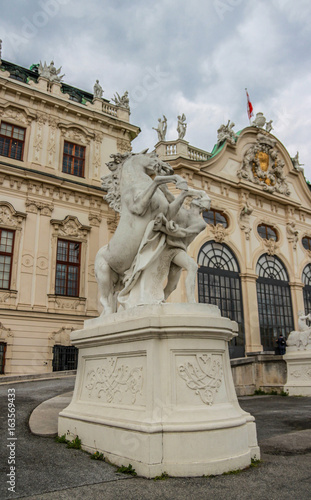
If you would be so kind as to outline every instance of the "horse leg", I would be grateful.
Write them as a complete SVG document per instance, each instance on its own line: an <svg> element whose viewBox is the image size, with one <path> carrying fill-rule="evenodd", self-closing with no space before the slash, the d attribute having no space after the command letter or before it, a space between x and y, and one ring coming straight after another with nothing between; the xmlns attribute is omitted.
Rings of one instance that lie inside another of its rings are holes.
<svg viewBox="0 0 311 500"><path fill-rule="evenodd" d="M182 270L179 266L175 265L172 261L170 268L168 276L167 283L164 290L164 293L165 301L177 287L180 277Z"/></svg>
<svg viewBox="0 0 311 500"><path fill-rule="evenodd" d="M100 302L103 307L102 315L110 314L117 312L117 306L115 286L118 283L119 277L117 273L111 269L105 258L103 254L106 248L107 247L102 247L98 252L95 259L95 276L97 281L100 294Z"/></svg>
<svg viewBox="0 0 311 500"><path fill-rule="evenodd" d="M174 258L172 262L181 268L186 270L187 274L185 282L186 294L188 303L196 303L195 294L195 286L197 271L198 267L195 261L184 251L180 251Z"/></svg>

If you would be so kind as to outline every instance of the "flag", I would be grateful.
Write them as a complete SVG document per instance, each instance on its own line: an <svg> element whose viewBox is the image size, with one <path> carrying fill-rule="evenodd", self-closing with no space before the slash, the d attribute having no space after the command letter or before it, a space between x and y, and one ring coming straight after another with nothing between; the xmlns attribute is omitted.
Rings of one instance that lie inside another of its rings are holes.
<svg viewBox="0 0 311 500"><path fill-rule="evenodd" d="M250 120L251 117L254 116L253 111L253 107L249 97L249 95L246 87L245 91L246 89L247 105L247 112L249 120Z"/></svg>

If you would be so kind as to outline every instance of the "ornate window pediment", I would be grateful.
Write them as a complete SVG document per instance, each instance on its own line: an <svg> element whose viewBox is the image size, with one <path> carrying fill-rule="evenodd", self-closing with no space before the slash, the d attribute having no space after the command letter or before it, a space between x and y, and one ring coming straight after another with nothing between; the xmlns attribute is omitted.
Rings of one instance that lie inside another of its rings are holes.
<svg viewBox="0 0 311 500"><path fill-rule="evenodd" d="M78 125L75 125L59 124L59 127L61 131L62 136L68 141L75 143L79 143L85 145L90 144L90 141L95 138L95 134L88 132L85 128Z"/></svg>
<svg viewBox="0 0 311 500"><path fill-rule="evenodd" d="M54 228L55 234L59 237L64 237L77 238L81 240L86 240L87 234L91 228L87 226L81 224L77 217L71 216L67 216L64 220L60 220L52 219L51 222Z"/></svg>
<svg viewBox="0 0 311 500"><path fill-rule="evenodd" d="M11 120L15 123L26 125L30 125L33 120L37 118L36 114L28 110L29 109L13 104L8 103L0 106L0 118L7 120L7 119Z"/></svg>
<svg viewBox="0 0 311 500"><path fill-rule="evenodd" d="M20 212L16 211L12 205L8 202L0 202L0 225L11 228L16 229L20 229L23 219L26 218L27 214Z"/></svg>
<svg viewBox="0 0 311 500"><path fill-rule="evenodd" d="M277 140L258 132L256 143L249 147L244 156L242 166L237 173L238 177L249 181L261 186L263 190L272 193L276 192L287 196L291 195L289 189L284 172L284 161L279 158L278 153L275 147Z"/></svg>

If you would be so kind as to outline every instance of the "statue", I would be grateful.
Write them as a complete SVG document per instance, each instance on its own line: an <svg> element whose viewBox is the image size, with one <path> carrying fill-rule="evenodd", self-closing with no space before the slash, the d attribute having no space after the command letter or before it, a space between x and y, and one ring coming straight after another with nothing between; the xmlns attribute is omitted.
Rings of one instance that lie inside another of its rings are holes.
<svg viewBox="0 0 311 500"><path fill-rule="evenodd" d="M97 79L95 84L94 85L93 89L94 93L94 98L102 98L103 92L103 90L100 84L99 85L99 80Z"/></svg>
<svg viewBox="0 0 311 500"><path fill-rule="evenodd" d="M256 112L256 116L252 123L252 125L257 127L259 128L263 128L266 122L266 118L264 116L262 112L258 112L257 114Z"/></svg>
<svg viewBox="0 0 311 500"><path fill-rule="evenodd" d="M179 114L177 118L178 120L177 129L178 135L178 139L184 139L186 133L187 125L186 121L186 117L183 113L181 117Z"/></svg>
<svg viewBox="0 0 311 500"><path fill-rule="evenodd" d="M302 171L303 173L303 168L300 167L304 166L304 164L300 164L299 161L299 152L297 151L296 155L292 158L291 158L294 168L298 171Z"/></svg>
<svg viewBox="0 0 311 500"><path fill-rule="evenodd" d="M167 130L167 119L164 114L163 117L163 122L160 117L158 120L158 127L156 128L152 127L153 129L157 131L158 137L158 142L163 141L165 141L165 138Z"/></svg>
<svg viewBox="0 0 311 500"><path fill-rule="evenodd" d="M273 129L272 125L273 121L273 120L268 121L270 122L266 122L266 127L265 127L267 132L270 133Z"/></svg>
<svg viewBox="0 0 311 500"><path fill-rule="evenodd" d="M66 74L60 75L61 70L62 66L58 69L55 68L53 60L48 67L45 61L43 66L41 60L38 68L38 71L40 76L47 79L52 83L56 82L57 83L61 82L61 81L65 75Z"/></svg>
<svg viewBox="0 0 311 500"><path fill-rule="evenodd" d="M309 345L311 349L311 327L307 325L306 321L309 320L311 321L311 313L305 315L302 311L298 311L298 325L299 331L292 331L289 335L287 341L287 346L291 347L295 346L297 350L307 350Z"/></svg>
<svg viewBox="0 0 311 500"><path fill-rule="evenodd" d="M116 313L118 304L125 309L139 305L162 303L176 287L182 268L186 269L188 274L186 279L187 297L189 301L194 302L194 287L197 265L186 253L186 248L198 233L203 230L206 225L199 213L210 206L210 199L205 193L195 190L189 190L186 182L182 177L175 175L172 167L158 159L156 154L145 151L139 154L128 153L112 155L113 161L107 164L112 173L103 178L103 186L108 192L105 198L111 207L120 212L120 221L116 231L109 244L99 250L95 260L95 273L101 296L100 301L104 309L102 314ZM175 197L165 185L173 181L181 193ZM182 205L187 197L194 198L188 210ZM168 281L164 290L163 282L167 277Z"/></svg>
<svg viewBox="0 0 311 500"><path fill-rule="evenodd" d="M289 241L293 243L293 249L295 249L296 251L297 245L299 232L296 228L296 224L293 220L292 222L288 222L286 225L287 236L288 240Z"/></svg>
<svg viewBox="0 0 311 500"><path fill-rule="evenodd" d="M125 91L124 95L122 96L120 96L116 91L116 93L112 99L115 102L116 106L125 108L129 110L130 110L129 102L128 91Z"/></svg>
<svg viewBox="0 0 311 500"><path fill-rule="evenodd" d="M231 124L229 119L227 125L221 125L217 132L217 146L221 144L223 141L228 140L231 144L235 144L236 141L238 137L236 133L232 130L235 125L234 121L233 123L232 121Z"/></svg>

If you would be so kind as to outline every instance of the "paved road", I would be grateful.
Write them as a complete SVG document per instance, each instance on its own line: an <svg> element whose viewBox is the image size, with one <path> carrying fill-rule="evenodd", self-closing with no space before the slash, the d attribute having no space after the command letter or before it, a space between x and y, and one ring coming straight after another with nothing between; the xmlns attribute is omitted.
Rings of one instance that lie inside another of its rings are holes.
<svg viewBox="0 0 311 500"><path fill-rule="evenodd" d="M81 451L68 449L51 438L45 438L32 435L29 430L28 421L32 410L44 400L69 391L73 388L74 378L18 383L0 386L0 426L2 437L0 444L1 471L0 499L21 498L43 500L77 500L112 499L141 500L158 499L199 500L203 499L216 500L282 500L311 500L311 448L302 450L302 454L298 454L294 446L286 455L279 451L277 455L264 453L268 442L280 436L283 443L289 441L290 432L311 429L311 398L254 397L241 398L240 405L256 417L259 441L263 452L263 461L258 467L249 469L236 474L202 478L183 478L158 481L129 477L116 473L114 467L104 463L91 460L87 454ZM8 492L6 482L8 449L7 445L7 387L16 389L16 446L17 470L16 494Z"/></svg>

